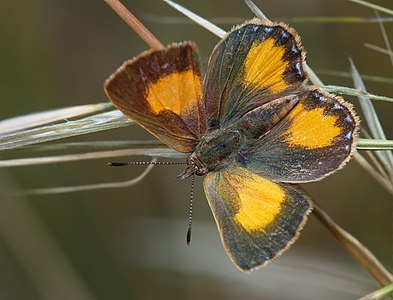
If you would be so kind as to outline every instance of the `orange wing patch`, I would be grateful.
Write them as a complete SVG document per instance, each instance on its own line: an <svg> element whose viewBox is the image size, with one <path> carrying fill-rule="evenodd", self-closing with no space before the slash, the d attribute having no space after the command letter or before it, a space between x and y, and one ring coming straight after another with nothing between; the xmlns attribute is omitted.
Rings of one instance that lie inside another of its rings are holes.
<svg viewBox="0 0 393 300"><path fill-rule="evenodd" d="M291 146L298 146L313 149L334 145L334 139L342 133L342 128L336 125L338 117L333 115L326 115L323 107L318 107L311 109L307 109L301 102L289 113L289 117L293 120L289 128L284 134L289 136L284 141Z"/></svg>
<svg viewBox="0 0 393 300"><path fill-rule="evenodd" d="M206 131L206 116L204 106L202 102L202 91L197 48L191 41L178 44L173 44L161 50L151 49L128 61L124 62L122 66L107 79L104 86L105 91L115 107L153 134L170 147L180 152L192 152L200 136Z"/></svg>
<svg viewBox="0 0 393 300"><path fill-rule="evenodd" d="M236 191L237 197L233 199L237 208L236 213L234 217L234 221L244 228L247 232L260 231L270 225L281 211L281 206L286 198L285 190L280 186L253 173L241 168L237 168L230 171L224 171L223 174L226 180L232 188Z"/></svg>
<svg viewBox="0 0 393 300"><path fill-rule="evenodd" d="M215 47L210 58L204 82L204 100L208 121L218 122L223 126L238 120L246 113L274 99L280 98L285 93L294 91L306 82L307 76L304 70L304 52L297 33L283 24L267 24L260 20L255 19L236 27Z"/></svg>
<svg viewBox="0 0 393 300"><path fill-rule="evenodd" d="M146 99L155 114L157 114L163 110L169 110L180 116L189 115L196 111L198 102L195 99L201 99L202 95L201 79L199 75L194 73L192 69L181 72L172 73L159 78L157 82L149 83L146 90Z"/></svg>
<svg viewBox="0 0 393 300"><path fill-rule="evenodd" d="M279 183L272 182L242 167L231 167L215 172L208 172L204 180L204 189L218 228L222 242L228 254L234 263L242 270L249 271L255 268L263 266L286 250L296 239L311 209L311 203L300 191L292 186Z"/></svg>
<svg viewBox="0 0 393 300"><path fill-rule="evenodd" d="M254 42L245 60L245 77L244 79L247 84L253 84L259 88L268 87L271 92L274 93L280 92L288 88L291 85L284 80L283 75L287 68L289 62L283 59L286 50L284 46L276 46L274 38L269 38L260 42Z"/></svg>

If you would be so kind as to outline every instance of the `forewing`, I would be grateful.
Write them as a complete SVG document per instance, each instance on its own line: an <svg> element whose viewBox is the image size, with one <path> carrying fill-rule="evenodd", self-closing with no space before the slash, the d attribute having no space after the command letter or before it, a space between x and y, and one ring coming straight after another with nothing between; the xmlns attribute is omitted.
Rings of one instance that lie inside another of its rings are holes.
<svg viewBox="0 0 393 300"><path fill-rule="evenodd" d="M349 159L355 148L355 143L358 126L358 120L350 104L339 97L313 89L299 94L299 101L288 114L269 131L258 139L250 139L242 144L238 152L237 160L240 165L274 181L291 182L305 182L318 180L332 173L342 167Z"/></svg>
<svg viewBox="0 0 393 300"><path fill-rule="evenodd" d="M214 49L210 58L206 75L204 81L204 97L209 125L213 127L218 124L225 126L229 122L238 120L243 114L261 105L299 88L306 81L306 75L303 68L304 58L304 51L301 46L297 33L284 24L268 24L256 19L254 19L233 29Z"/></svg>
<svg viewBox="0 0 393 300"><path fill-rule="evenodd" d="M202 96L201 79L197 49L191 41L178 44L173 44L162 50L148 50L135 58L125 62L104 84L105 91L109 98L118 109L156 136L167 145L181 152L192 152L201 134L206 130L206 119L205 110L202 104Z"/></svg>
<svg viewBox="0 0 393 300"><path fill-rule="evenodd" d="M205 176L204 185L205 193L216 222L223 244L228 254L236 266L245 272L256 268L265 266L268 262L278 256L292 245L303 226L311 209L311 201L297 188L290 185L275 183L248 171L247 169L237 167L209 173Z"/></svg>

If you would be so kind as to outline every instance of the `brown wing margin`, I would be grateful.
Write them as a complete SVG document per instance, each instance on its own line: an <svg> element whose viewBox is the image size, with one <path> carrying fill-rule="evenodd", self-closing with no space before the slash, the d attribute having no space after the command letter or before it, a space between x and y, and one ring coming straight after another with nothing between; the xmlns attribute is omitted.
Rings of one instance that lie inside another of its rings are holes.
<svg viewBox="0 0 393 300"><path fill-rule="evenodd" d="M248 171L247 169L235 167L221 170L216 172L209 172L206 176L204 182L204 189L218 228L223 245L234 264L242 271L250 271L254 269L263 267L272 260L279 256L291 246L296 240L307 219L312 207L311 200L296 186L287 184L275 183Z"/></svg>
<svg viewBox="0 0 393 300"><path fill-rule="evenodd" d="M218 124L224 126L231 122L237 121L247 112L272 100L285 96L301 87L307 81L307 76L304 70L304 60L305 52L300 43L300 39L296 31L282 23L268 24L256 19L237 26L215 47L210 58L208 67L204 82L204 99L209 123Z"/></svg>
<svg viewBox="0 0 393 300"><path fill-rule="evenodd" d="M307 182L319 180L333 173L343 167L349 160L356 148L356 141L359 122L351 104L346 102L340 97L313 88L298 94L300 100L290 112L267 133L258 139L251 140L240 147L238 154L238 164L260 175L275 181L294 183Z"/></svg>
<svg viewBox="0 0 393 300"><path fill-rule="evenodd" d="M190 42L184 42L177 44L172 44L162 50L149 50L126 62L105 82L104 89L109 98L115 106L126 115L153 134L170 147L181 152L192 152L201 134L205 131L206 123L205 111L202 102L202 93L198 51L194 43Z"/></svg>

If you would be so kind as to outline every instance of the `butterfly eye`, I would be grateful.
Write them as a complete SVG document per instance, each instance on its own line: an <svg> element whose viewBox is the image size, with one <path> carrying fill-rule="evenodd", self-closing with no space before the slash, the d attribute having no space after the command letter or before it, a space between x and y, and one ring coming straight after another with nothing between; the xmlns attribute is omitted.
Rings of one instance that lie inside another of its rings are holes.
<svg viewBox="0 0 393 300"><path fill-rule="evenodd" d="M196 166L195 171L195 175L200 176L202 176L206 174L207 172L207 168L205 167L200 167Z"/></svg>

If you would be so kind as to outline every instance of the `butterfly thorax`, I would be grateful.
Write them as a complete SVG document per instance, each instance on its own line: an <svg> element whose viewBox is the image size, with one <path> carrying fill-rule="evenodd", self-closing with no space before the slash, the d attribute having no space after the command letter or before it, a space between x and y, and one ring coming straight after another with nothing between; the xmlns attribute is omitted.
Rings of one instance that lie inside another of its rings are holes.
<svg viewBox="0 0 393 300"><path fill-rule="evenodd" d="M219 169L226 165L230 160L235 149L238 149L241 139L241 134L235 127L221 128L210 131L203 135L195 148L194 152L188 157L188 166L185 171L178 176L182 179L184 179L194 174L200 176L205 174L210 171L214 171Z"/></svg>

